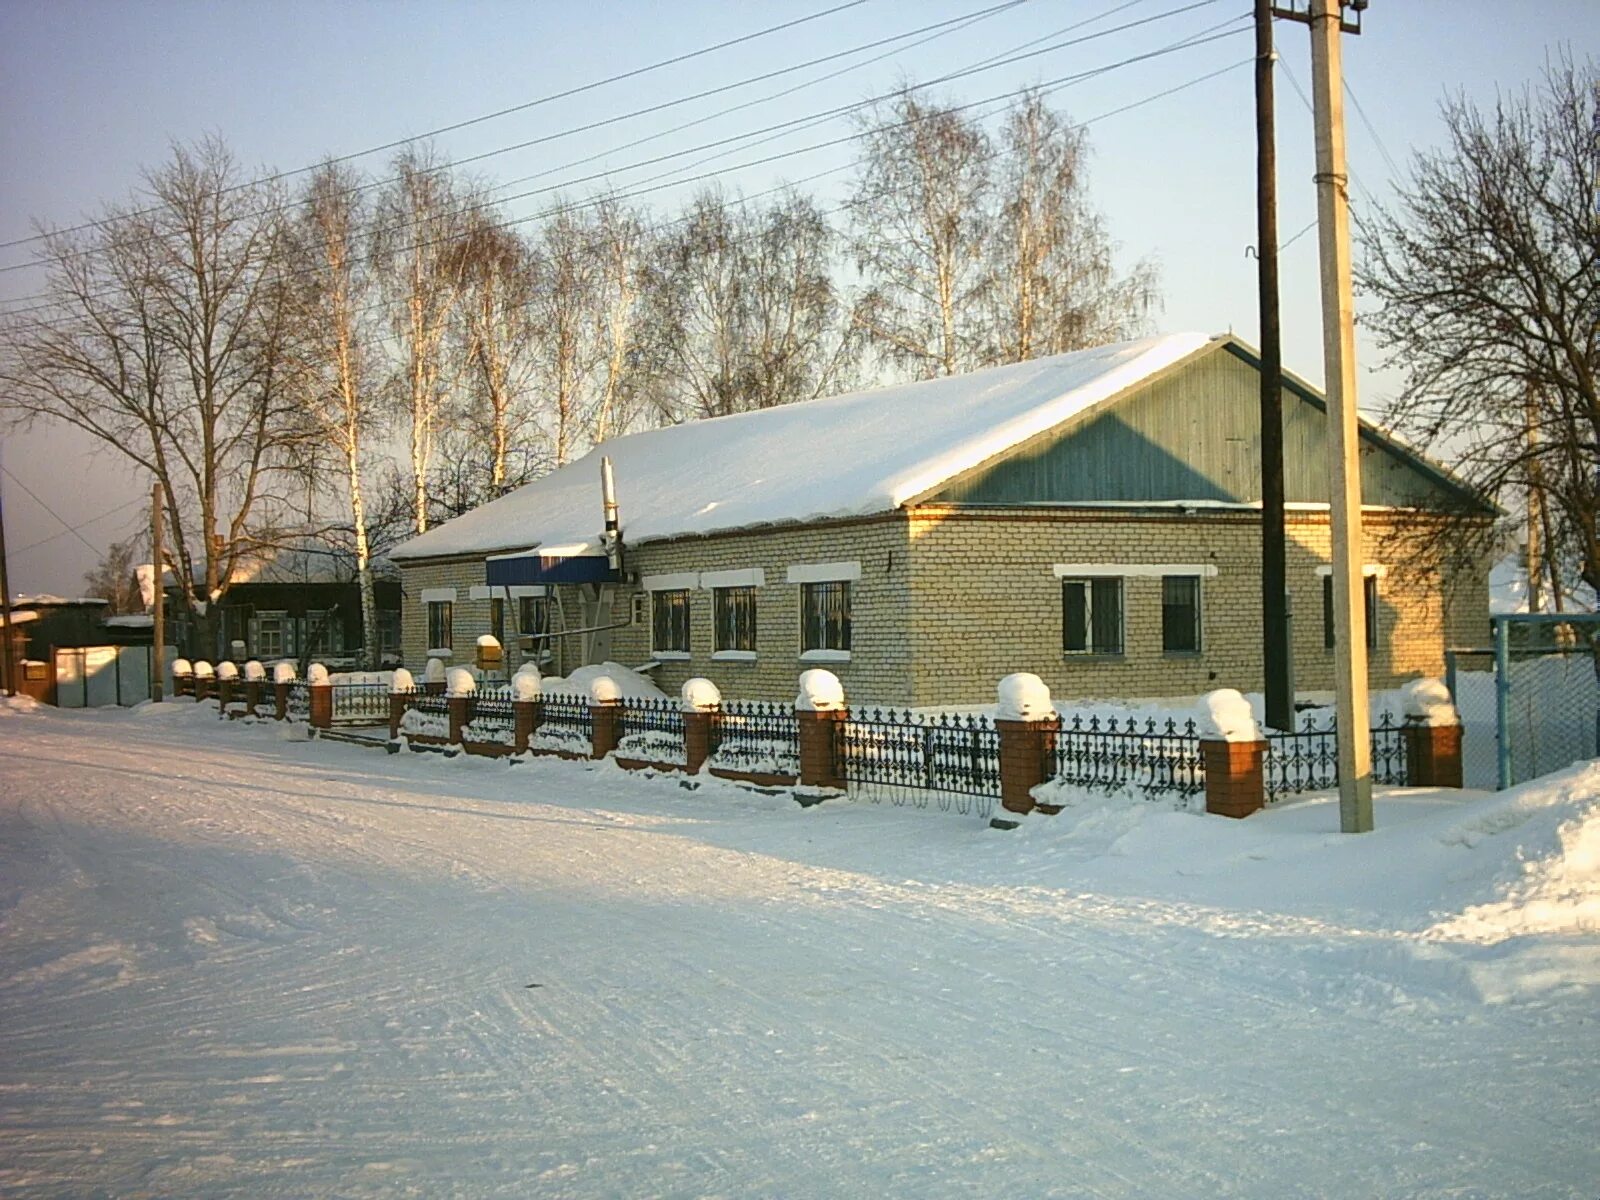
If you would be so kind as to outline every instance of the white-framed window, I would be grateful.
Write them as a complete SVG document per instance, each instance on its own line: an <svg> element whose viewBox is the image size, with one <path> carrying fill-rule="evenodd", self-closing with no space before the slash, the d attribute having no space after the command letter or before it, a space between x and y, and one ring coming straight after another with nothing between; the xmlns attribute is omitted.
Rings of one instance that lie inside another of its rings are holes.
<svg viewBox="0 0 1600 1200"><path fill-rule="evenodd" d="M1123 651L1123 579L1119 576L1096 576L1084 578L1062 578L1062 609L1063 651L1068 654L1120 655Z"/></svg>
<svg viewBox="0 0 1600 1200"><path fill-rule="evenodd" d="M651 648L653 655L674 655L687 657L691 652L690 629L690 589L685 588L651 590L652 639Z"/></svg>
<svg viewBox="0 0 1600 1200"><path fill-rule="evenodd" d="M714 652L725 655L754 655L756 650L757 608L757 588L753 586L733 586L713 588Z"/></svg>
<svg viewBox="0 0 1600 1200"><path fill-rule="evenodd" d="M287 622L285 611L261 611L256 613L255 621L254 654L258 659L281 658L293 653L285 639Z"/></svg>
<svg viewBox="0 0 1600 1200"><path fill-rule="evenodd" d="M1162 647L1165 654L1197 654L1202 650L1201 577L1197 575L1163 575L1162 580Z"/></svg>

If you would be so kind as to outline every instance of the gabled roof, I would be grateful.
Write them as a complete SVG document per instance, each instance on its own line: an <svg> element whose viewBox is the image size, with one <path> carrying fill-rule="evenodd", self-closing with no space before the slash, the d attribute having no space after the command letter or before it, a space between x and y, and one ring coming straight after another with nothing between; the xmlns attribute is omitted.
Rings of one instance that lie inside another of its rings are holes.
<svg viewBox="0 0 1600 1200"><path fill-rule="evenodd" d="M970 373L663 428L617 438L545 477L402 544L391 557L403 560L558 546L568 554L596 545L602 525L599 458L612 458L624 536L631 544L689 534L701 534L780 522L867 515L891 511L955 476L1164 371L1210 344L1204 334L1181 333L1109 345Z"/></svg>

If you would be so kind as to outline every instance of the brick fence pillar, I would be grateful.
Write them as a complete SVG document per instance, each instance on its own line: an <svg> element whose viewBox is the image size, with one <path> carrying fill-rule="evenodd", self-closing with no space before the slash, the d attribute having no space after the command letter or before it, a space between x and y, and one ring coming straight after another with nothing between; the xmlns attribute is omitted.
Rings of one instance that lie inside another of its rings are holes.
<svg viewBox="0 0 1600 1200"><path fill-rule="evenodd" d="M1025 815L1036 810L1052 813L1059 810L1053 806L1038 806L1031 795L1032 789L1053 777L1055 749L1059 728L1059 717L1036 720L996 719L994 723L999 743L1000 795L1002 808L1006 813Z"/></svg>
<svg viewBox="0 0 1600 1200"><path fill-rule="evenodd" d="M1409 786L1459 788L1463 787L1462 728L1459 724L1435 725L1413 723L1405 726L1403 732L1407 753Z"/></svg>
<svg viewBox="0 0 1600 1200"><path fill-rule="evenodd" d="M214 675L201 675L197 673L193 681L194 696L198 702L202 702L210 698L214 693L215 679Z"/></svg>
<svg viewBox="0 0 1600 1200"><path fill-rule="evenodd" d="M685 771L689 774L697 774L711 754L712 724L716 714L713 710L687 710L682 713L684 739Z"/></svg>
<svg viewBox="0 0 1600 1200"><path fill-rule="evenodd" d="M512 703L514 722L514 752L520 754L528 752L532 738L542 722L542 700L517 700Z"/></svg>
<svg viewBox="0 0 1600 1200"><path fill-rule="evenodd" d="M591 758L602 759L615 750L619 740L621 721L621 704L614 700L590 700L591 728Z"/></svg>
<svg viewBox="0 0 1600 1200"><path fill-rule="evenodd" d="M273 684L274 692L274 718L279 721L287 720L289 692L291 686L289 682L275 680Z"/></svg>
<svg viewBox="0 0 1600 1200"><path fill-rule="evenodd" d="M228 707L233 702L237 681L233 677L219 676L217 682L219 705L219 717L226 718L228 714Z"/></svg>
<svg viewBox="0 0 1600 1200"><path fill-rule="evenodd" d="M844 790L845 781L839 743L843 724L849 717L849 709L840 708L821 711L797 710L795 714L798 728L799 758L799 783L803 786Z"/></svg>
<svg viewBox="0 0 1600 1200"><path fill-rule="evenodd" d="M309 700L309 713L308 722L311 727L324 730L332 728L333 706L333 688L331 683L314 683L308 686Z"/></svg>
<svg viewBox="0 0 1600 1200"><path fill-rule="evenodd" d="M460 745L463 741L463 729L471 720L472 697L465 695L450 695L447 699L447 704L449 727L448 740L451 745Z"/></svg>
<svg viewBox="0 0 1600 1200"><path fill-rule="evenodd" d="M194 678L191 672L185 672L175 671L173 677L173 699L194 695Z"/></svg>
<svg viewBox="0 0 1600 1200"><path fill-rule="evenodd" d="M398 739L404 715L410 705L411 693L407 692L391 692L389 696L389 737L391 741Z"/></svg>
<svg viewBox="0 0 1600 1200"><path fill-rule="evenodd" d="M254 716L261 703L262 687L262 679L247 678L244 683L244 701L249 715Z"/></svg>
<svg viewBox="0 0 1600 1200"><path fill-rule="evenodd" d="M1236 818L1243 818L1261 809L1265 802L1264 757L1267 747L1266 741L1237 741L1201 740L1200 745L1206 777L1206 812Z"/></svg>

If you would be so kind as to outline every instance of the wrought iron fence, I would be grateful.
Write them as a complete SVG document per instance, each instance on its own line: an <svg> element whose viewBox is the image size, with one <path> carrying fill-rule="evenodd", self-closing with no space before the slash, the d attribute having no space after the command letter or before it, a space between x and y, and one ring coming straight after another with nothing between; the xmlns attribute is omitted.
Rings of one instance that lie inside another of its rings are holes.
<svg viewBox="0 0 1600 1200"><path fill-rule="evenodd" d="M1127 787L1141 792L1184 796L1198 793L1204 789L1204 768L1198 731L1194 721L1124 719L1075 716L1058 731L1055 749L1054 778L1080 787L1109 791Z"/></svg>
<svg viewBox="0 0 1600 1200"><path fill-rule="evenodd" d="M1268 802L1305 792L1331 790L1339 785L1337 729L1331 714L1313 713L1304 715L1300 729L1290 732L1268 730L1268 745L1263 764ZM1378 722L1370 731L1373 782L1390 786L1406 786L1410 778L1403 723L1386 710L1378 715Z"/></svg>
<svg viewBox="0 0 1600 1200"><path fill-rule="evenodd" d="M374 724L385 722L388 717L388 705L389 687L380 683L335 683L333 687L332 719L335 723Z"/></svg>
<svg viewBox="0 0 1600 1200"><path fill-rule="evenodd" d="M673 699L632 698L624 701L619 709L618 751L623 757L665 763L683 763L685 754L683 714L679 702Z"/></svg>
<svg viewBox="0 0 1600 1200"><path fill-rule="evenodd" d="M799 744L798 725L792 706L775 702L735 701L726 704L712 721L710 762L713 767L783 775L799 775Z"/></svg>
<svg viewBox="0 0 1600 1200"><path fill-rule="evenodd" d="M588 743L592 741L592 713L586 697L560 694L551 694L543 697L541 708L541 721L538 734L578 742Z"/></svg>
<svg viewBox="0 0 1600 1200"><path fill-rule="evenodd" d="M286 712L289 719L305 721L310 719L310 697L309 684L301 679L289 683L287 694Z"/></svg>
<svg viewBox="0 0 1600 1200"><path fill-rule="evenodd" d="M942 810L988 817L1000 792L999 736L990 717L968 714L925 714L885 708L862 708L836 727L835 757L850 793L878 804L886 799L897 806L927 807L931 799Z"/></svg>

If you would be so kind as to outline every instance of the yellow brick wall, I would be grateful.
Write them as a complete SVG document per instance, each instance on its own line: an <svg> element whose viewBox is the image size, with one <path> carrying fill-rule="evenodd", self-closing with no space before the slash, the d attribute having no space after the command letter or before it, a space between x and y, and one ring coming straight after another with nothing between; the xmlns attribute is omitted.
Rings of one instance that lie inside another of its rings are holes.
<svg viewBox="0 0 1600 1200"><path fill-rule="evenodd" d="M649 544L631 549L628 567L641 576L762 567L766 581L758 596L756 661L714 660L711 590L691 592L691 659L663 662L652 676L671 695L692 675L712 678L729 698L788 700L795 694L797 675L809 665L799 658L799 585L785 582L788 566L811 562L860 561L862 577L852 585L852 658L832 665L853 701L917 705L990 703L999 677L1016 670L1036 673L1062 698L1136 698L1187 695L1225 686L1260 690L1259 519L1249 512L986 509L932 506L875 519L831 522ZM1389 569L1379 583L1380 637L1369 666L1373 688L1391 687L1421 674L1443 674L1445 646L1480 644L1487 611L1487 562L1441 569L1407 547L1427 541L1381 514L1368 514L1366 560ZM1051 569L1055 563L1212 564L1218 573L1202 580L1202 653L1170 656L1161 650L1161 579L1130 576L1124 583L1124 654L1111 658L1066 655L1062 650L1061 585ZM1297 691L1331 690L1333 654L1323 647L1322 582L1315 568L1328 561L1328 522L1324 513L1289 513L1288 580L1295 614L1294 650ZM427 623L419 596L424 588L455 587L455 663L471 661L477 636L489 631L489 602L467 598L485 576L481 559L403 565L403 643L406 666L423 666ZM613 631L610 657L632 667L650 660L650 628L647 620ZM560 588L568 627L579 625L578 588ZM578 665L578 639L559 639L561 674ZM610 619L626 621L632 596L619 587ZM516 647L507 647L508 668L521 662Z"/></svg>

